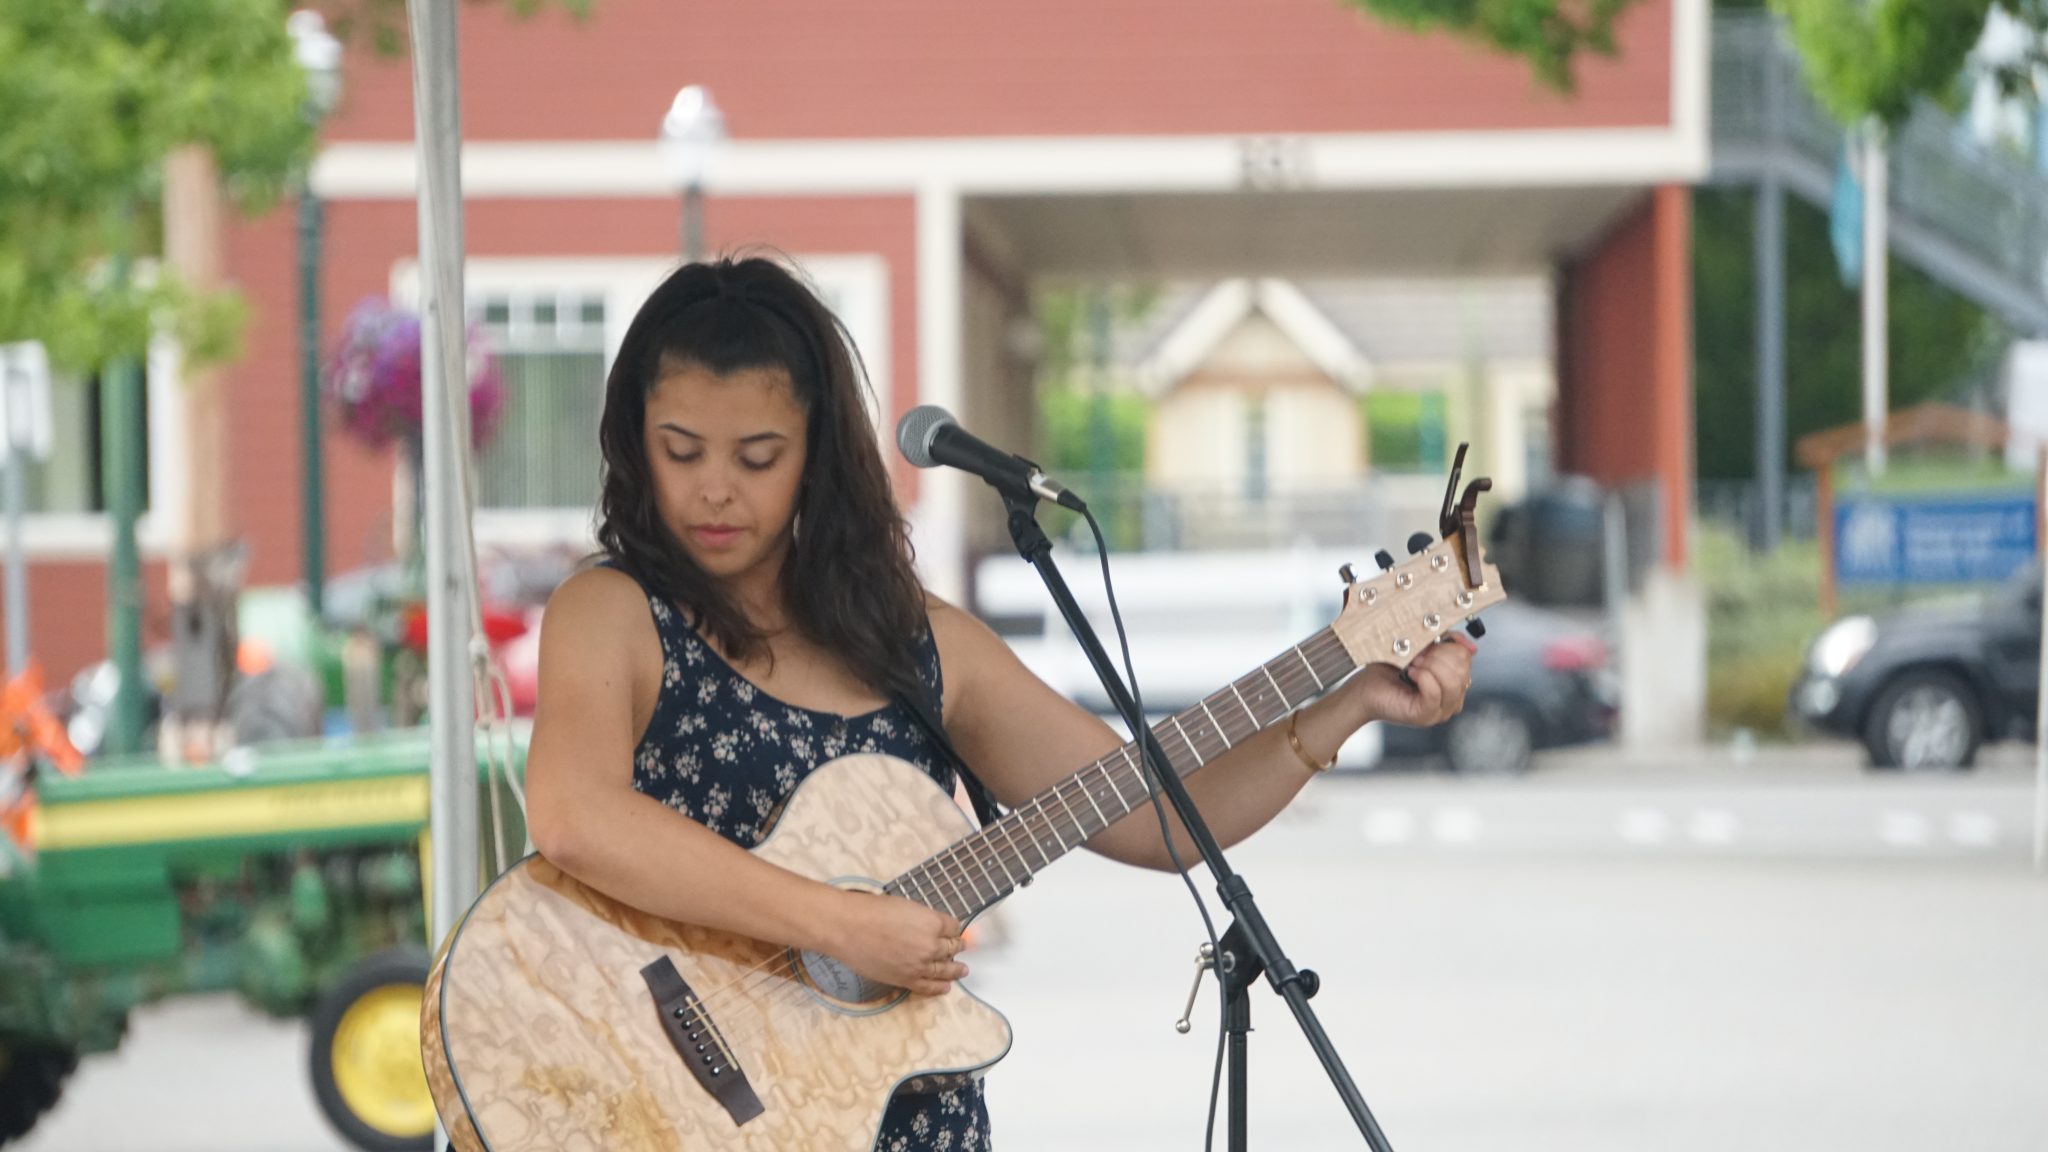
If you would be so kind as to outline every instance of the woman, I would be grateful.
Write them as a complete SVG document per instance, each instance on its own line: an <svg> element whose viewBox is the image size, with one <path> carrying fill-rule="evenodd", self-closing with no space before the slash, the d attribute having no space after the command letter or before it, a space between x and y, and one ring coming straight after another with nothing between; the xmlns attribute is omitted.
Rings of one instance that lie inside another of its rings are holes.
<svg viewBox="0 0 2048 1152"><path fill-rule="evenodd" d="M936 997L967 973L957 919L904 898L843 892L750 855L781 800L816 766L846 752L881 751L920 765L950 791L954 776L901 698L929 692L960 755L1001 802L1018 804L1123 743L1110 727L1039 682L985 625L921 589L863 397L864 385L842 328L812 293L774 262L751 259L684 266L654 291L630 325L609 378L600 434L605 466L598 535L606 560L563 583L546 611L527 780L532 837L540 852L563 870L616 899L659 916L836 956L861 976ZM1222 843L1237 842L1270 820L1358 727L1375 718L1430 725L1456 712L1469 677L1469 649L1440 643L1412 663L1407 679L1389 665L1370 666L1282 724L1238 745L1187 782ZM932 1096L898 1094L886 1112L877 1148L988 1148L987 1114L978 1088ZM1158 870L1172 867L1153 814L1145 809L1101 832L1087 847L1117 860ZM1175 819L1182 859L1195 858ZM716 883L676 883L676 877L716 877Z"/></svg>

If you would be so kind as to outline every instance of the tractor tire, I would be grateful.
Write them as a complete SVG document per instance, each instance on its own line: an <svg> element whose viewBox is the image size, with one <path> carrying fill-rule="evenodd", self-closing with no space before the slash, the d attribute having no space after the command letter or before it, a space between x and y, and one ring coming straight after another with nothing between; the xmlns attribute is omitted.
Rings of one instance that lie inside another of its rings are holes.
<svg viewBox="0 0 2048 1152"><path fill-rule="evenodd" d="M437 1118L421 1060L419 1030L421 1000L429 969L429 956L418 950L392 950L366 956L321 996L313 1011L310 1065L312 1085L323 1114L342 1137L365 1152L428 1152Z"/></svg>
<svg viewBox="0 0 2048 1152"><path fill-rule="evenodd" d="M26 1135L58 1100L68 1077L77 1065L77 1054L69 1049L40 1045L17 1045L12 1041L0 1038L0 1146Z"/></svg>

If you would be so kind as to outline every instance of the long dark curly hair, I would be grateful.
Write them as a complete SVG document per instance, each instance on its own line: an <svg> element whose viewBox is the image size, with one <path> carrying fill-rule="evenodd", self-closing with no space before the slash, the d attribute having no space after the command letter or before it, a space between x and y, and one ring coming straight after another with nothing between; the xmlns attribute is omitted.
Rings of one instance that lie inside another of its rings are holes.
<svg viewBox="0 0 2048 1152"><path fill-rule="evenodd" d="M780 575L791 625L836 654L869 686L892 693L916 691L918 642L928 625L906 524L894 500L867 405L868 383L844 326L796 276L775 261L756 257L684 265L653 291L631 322L608 378L600 432L603 467L596 539L606 556L651 592L685 609L695 625L735 658L747 658L765 642L728 590L691 559L658 511L644 436L646 399L664 375L693 365L718 375L770 367L786 370L806 419L808 450L796 504L799 528Z"/></svg>

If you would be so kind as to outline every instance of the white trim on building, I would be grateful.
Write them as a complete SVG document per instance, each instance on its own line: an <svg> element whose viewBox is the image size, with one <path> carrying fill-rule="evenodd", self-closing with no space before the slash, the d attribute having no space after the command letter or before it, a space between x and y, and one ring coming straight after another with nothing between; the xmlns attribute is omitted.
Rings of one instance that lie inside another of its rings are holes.
<svg viewBox="0 0 2048 1152"><path fill-rule="evenodd" d="M920 404L937 404L958 416L964 395L964 229L962 196L957 188L937 183L920 189L917 198L917 344ZM918 499L909 511L920 578L933 593L955 604L964 604L967 589L965 507L965 474L950 468L932 468L920 475ZM893 451L893 429L888 429L885 453Z"/></svg>
<svg viewBox="0 0 2048 1152"><path fill-rule="evenodd" d="M1258 158L1283 155L1285 187L1300 189L1381 189L1692 183L1707 172L1704 124L1673 127L1320 135L801 141L731 141L723 146L704 177L707 193L727 195L790 196L913 194L936 183L966 195L999 195L1235 191L1258 186L1272 168ZM654 140L642 141L482 141L464 145L462 180L468 198L665 198L675 194ZM415 193L415 152L408 143L341 143L328 146L314 165L314 187L327 199L411 199Z"/></svg>

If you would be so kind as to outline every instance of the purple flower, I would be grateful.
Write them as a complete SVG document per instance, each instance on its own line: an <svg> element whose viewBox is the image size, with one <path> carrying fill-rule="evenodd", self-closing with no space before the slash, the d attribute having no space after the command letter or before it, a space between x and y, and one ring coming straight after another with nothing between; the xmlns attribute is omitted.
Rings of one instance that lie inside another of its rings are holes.
<svg viewBox="0 0 2048 1152"><path fill-rule="evenodd" d="M324 374L323 387L349 432L368 447L383 448L398 440L418 439L422 420L421 324L417 314L382 297L368 297L352 310ZM472 324L468 330L467 357L472 445L481 450L495 432L505 399L501 372L480 327Z"/></svg>

